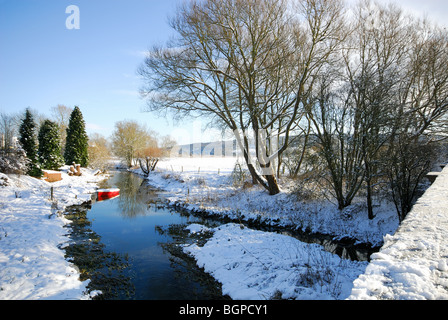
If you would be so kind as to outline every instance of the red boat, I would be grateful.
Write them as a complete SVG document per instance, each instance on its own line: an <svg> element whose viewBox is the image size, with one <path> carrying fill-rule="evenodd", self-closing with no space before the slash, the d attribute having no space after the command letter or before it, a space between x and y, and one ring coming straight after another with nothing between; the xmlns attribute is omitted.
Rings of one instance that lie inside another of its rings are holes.
<svg viewBox="0 0 448 320"><path fill-rule="evenodd" d="M97 192L97 201L100 201L117 197L120 193L120 189L116 188L112 188L114 189L98 189Z"/></svg>

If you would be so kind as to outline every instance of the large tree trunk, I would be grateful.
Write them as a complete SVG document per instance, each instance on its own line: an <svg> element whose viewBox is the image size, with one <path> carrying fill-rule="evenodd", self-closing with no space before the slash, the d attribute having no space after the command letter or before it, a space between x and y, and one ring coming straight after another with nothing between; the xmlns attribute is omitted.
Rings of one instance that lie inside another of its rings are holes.
<svg viewBox="0 0 448 320"><path fill-rule="evenodd" d="M270 195L275 195L280 193L280 189L272 167L270 163L263 166L264 174L260 175L257 171L252 162L252 160L248 151L248 141L246 136L242 137L238 131L239 130L235 130L235 135L238 145L242 151L247 166L253 180L253 184L260 184L268 191Z"/></svg>
<svg viewBox="0 0 448 320"><path fill-rule="evenodd" d="M268 186L267 190L268 190L270 195L275 195L279 193L280 193L280 191L277 180L275 176L276 175L265 175L266 181L267 179Z"/></svg>

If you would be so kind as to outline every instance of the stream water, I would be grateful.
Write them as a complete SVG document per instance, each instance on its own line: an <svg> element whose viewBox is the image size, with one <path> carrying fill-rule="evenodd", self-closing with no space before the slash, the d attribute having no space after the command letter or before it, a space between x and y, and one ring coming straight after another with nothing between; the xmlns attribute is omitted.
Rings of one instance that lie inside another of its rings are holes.
<svg viewBox="0 0 448 320"><path fill-rule="evenodd" d="M73 243L65 248L67 257L81 271L81 280L90 279L89 291L99 290L103 293L96 298L111 300L117 299L124 300L208 300L229 299L221 294L221 287L212 277L198 268L194 260L183 253L180 245L194 241L205 241L205 238L192 238L185 230L186 225L193 222L214 226L220 223L215 220L194 216L187 212L170 208L166 205L162 191L151 188L142 177L126 171L116 171L100 188L115 187L120 189L120 197L87 205L69 208L66 213L68 218L72 220L70 233ZM355 247L349 242L335 242L329 236L304 234L289 234L302 241L322 244L326 250L350 259L367 260L373 250L368 247Z"/></svg>
<svg viewBox="0 0 448 320"><path fill-rule="evenodd" d="M141 177L128 172L117 171L102 187L116 187L121 189L120 196L106 201L95 202L91 205L70 208L67 213L69 218L74 221L71 234L74 243L66 249L67 255L80 270L85 278L91 280L89 290L100 290L104 293L96 298L102 299L165 300L223 299L220 286L207 274L195 266L194 260L183 254L181 249L176 244L191 241L184 229L187 224L193 222L208 223L202 219L167 208L162 202L159 192L148 186Z"/></svg>

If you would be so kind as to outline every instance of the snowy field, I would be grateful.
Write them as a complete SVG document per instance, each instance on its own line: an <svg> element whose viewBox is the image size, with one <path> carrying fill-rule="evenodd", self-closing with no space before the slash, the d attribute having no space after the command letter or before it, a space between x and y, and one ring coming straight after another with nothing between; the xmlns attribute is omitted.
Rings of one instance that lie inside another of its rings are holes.
<svg viewBox="0 0 448 320"><path fill-rule="evenodd" d="M154 172L149 175L148 183L164 190L172 203L191 210L206 211L239 219L257 219L268 224L291 226L334 235L338 238L350 237L379 246L385 239L385 244L379 253L374 254L370 263L350 261L325 251L317 244L306 244L283 234L252 230L233 222L210 230L196 223L187 227L191 233L210 231L214 234L202 247L195 244L183 245L183 250L195 258L198 265L222 283L223 291L234 299L270 299L277 298L308 299L448 299L448 247L446 237L448 230L448 190L448 168L419 201L397 232L398 224L393 206L384 201L377 201L375 220L369 221L362 200L341 213L333 204L320 200L304 201L295 195L293 186L286 180L281 182L283 193L269 197L261 187L233 186L232 172L236 158L175 158L161 161ZM80 282L78 270L65 259L63 249L69 242L66 226L69 221L59 215L65 207L88 200L103 176L94 176L94 170L84 170L82 177L70 177L63 172L63 181L53 183L55 201L50 201L50 183L25 176L0 176L0 216L0 300L13 299L21 300L56 299L89 299L85 292L88 281Z"/></svg>
<svg viewBox="0 0 448 320"><path fill-rule="evenodd" d="M53 300L84 299L91 298L84 294L88 281L83 282L79 281L79 271L66 260L62 248L68 244L67 229L63 227L70 222L60 214L66 206L82 203L90 199L91 194L95 191L97 182L105 176L94 176L93 171L82 169L84 174L80 177L70 177L64 171L62 174L63 180L51 184L45 181L26 176L6 175L0 173L0 199L0 300L32 300L49 299ZM50 186L54 187L54 201L50 201Z"/></svg>

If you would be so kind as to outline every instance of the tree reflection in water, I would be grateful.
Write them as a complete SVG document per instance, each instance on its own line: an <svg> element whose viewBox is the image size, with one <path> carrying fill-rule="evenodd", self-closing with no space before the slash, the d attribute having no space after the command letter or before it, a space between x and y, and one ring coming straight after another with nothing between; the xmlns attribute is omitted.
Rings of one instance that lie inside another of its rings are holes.
<svg viewBox="0 0 448 320"><path fill-rule="evenodd" d="M194 237L184 229L188 223L206 223L205 219L193 216L187 212L180 212L167 208L163 193L148 186L146 180L139 176L125 171L113 172L109 179L101 184L99 188L120 188L120 197L95 203L84 210L72 212L73 230L79 228L78 238L67 251L71 261L82 270L83 278L91 280L90 290L100 290L105 293L97 298L110 300L121 299L149 300L162 299L166 300L217 299L224 299L220 285L213 278L198 267L194 259L182 252L183 244L192 242L203 243L205 239Z"/></svg>
<svg viewBox="0 0 448 320"><path fill-rule="evenodd" d="M133 218L148 214L148 206L153 206L156 212L158 210L160 201L156 190L149 188L145 180L134 174L118 174L120 175L119 179L113 179L115 183L113 186L120 189L120 195L118 198L118 206L123 216L127 218ZM111 187L108 181L105 181L101 186L101 188L109 188Z"/></svg>

